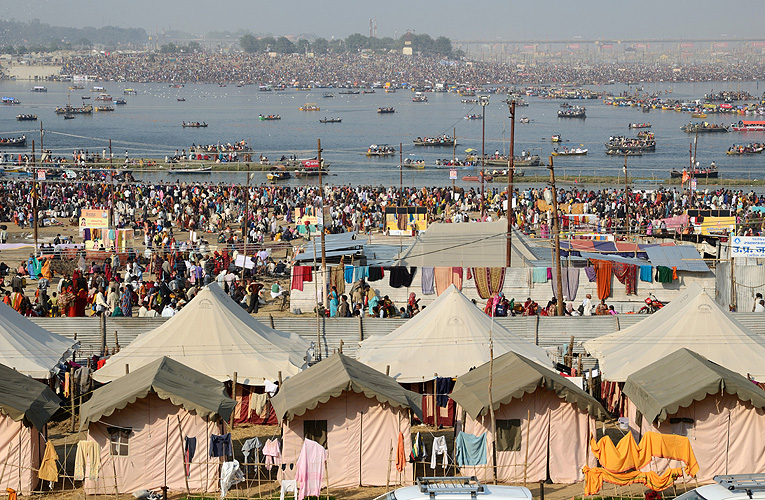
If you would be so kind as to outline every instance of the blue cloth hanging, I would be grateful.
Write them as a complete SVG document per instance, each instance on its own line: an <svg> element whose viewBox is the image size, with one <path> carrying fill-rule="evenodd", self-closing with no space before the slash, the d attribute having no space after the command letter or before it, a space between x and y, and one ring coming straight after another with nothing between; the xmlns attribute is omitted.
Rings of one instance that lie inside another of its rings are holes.
<svg viewBox="0 0 765 500"><path fill-rule="evenodd" d="M652 282L652 266L648 265L641 265L640 268L640 280L646 282Z"/></svg>
<svg viewBox="0 0 765 500"><path fill-rule="evenodd" d="M351 265L345 265L344 274L344 279L346 283L354 283L355 266Z"/></svg>

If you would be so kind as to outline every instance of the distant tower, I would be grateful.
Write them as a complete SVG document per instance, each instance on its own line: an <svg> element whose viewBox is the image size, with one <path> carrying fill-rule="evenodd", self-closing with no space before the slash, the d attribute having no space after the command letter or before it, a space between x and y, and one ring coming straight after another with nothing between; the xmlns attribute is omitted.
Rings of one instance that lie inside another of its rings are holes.
<svg viewBox="0 0 765 500"><path fill-rule="evenodd" d="M406 34L404 36L404 45L402 53L403 55L407 55L411 56L413 54L412 41L411 42L412 35L411 30L407 30Z"/></svg>
<svg viewBox="0 0 765 500"><path fill-rule="evenodd" d="M373 33L374 38L377 38L377 22L375 17L374 20L374 26Z"/></svg>
<svg viewBox="0 0 765 500"><path fill-rule="evenodd" d="M369 38L373 38L374 36L374 31L373 20L371 17L369 20Z"/></svg>

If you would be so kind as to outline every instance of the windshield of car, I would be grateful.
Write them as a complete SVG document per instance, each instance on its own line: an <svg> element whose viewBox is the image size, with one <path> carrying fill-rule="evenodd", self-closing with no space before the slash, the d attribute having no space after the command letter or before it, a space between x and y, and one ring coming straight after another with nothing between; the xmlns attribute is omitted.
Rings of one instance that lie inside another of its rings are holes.
<svg viewBox="0 0 765 500"><path fill-rule="evenodd" d="M706 500L703 496L699 495L696 490L691 490L675 498L674 500Z"/></svg>
<svg viewBox="0 0 765 500"><path fill-rule="evenodd" d="M393 491L386 493L374 499L377 500L396 500L396 497Z"/></svg>

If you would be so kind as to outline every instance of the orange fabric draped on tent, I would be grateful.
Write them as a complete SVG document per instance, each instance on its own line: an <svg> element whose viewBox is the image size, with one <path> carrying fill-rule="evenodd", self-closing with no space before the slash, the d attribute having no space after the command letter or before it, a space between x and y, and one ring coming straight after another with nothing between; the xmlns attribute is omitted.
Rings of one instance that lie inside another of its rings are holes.
<svg viewBox="0 0 765 500"><path fill-rule="evenodd" d="M612 263L611 261L595 260L594 265L596 273L597 292L599 300L605 299L609 297L611 293L611 287Z"/></svg>
<svg viewBox="0 0 765 500"><path fill-rule="evenodd" d="M586 466L582 469L585 475L585 495L593 495L599 492L602 488L604 482L618 485L643 484L653 491L661 491L673 485L675 479L682 475L682 468L670 468L660 475L655 472L651 471L644 472L640 471L635 471L620 473L609 472L602 468L590 468Z"/></svg>
<svg viewBox="0 0 765 500"><path fill-rule="evenodd" d="M681 461L686 464L685 470L688 475L695 476L700 468L690 444L690 440L684 436L665 434L654 432L646 432L639 444L635 442L632 433L627 433L615 447L610 437L605 436L598 441L591 439L590 446L594 456L598 459L604 470L617 473L635 469L640 469L649 463L653 457L667 458Z"/></svg>

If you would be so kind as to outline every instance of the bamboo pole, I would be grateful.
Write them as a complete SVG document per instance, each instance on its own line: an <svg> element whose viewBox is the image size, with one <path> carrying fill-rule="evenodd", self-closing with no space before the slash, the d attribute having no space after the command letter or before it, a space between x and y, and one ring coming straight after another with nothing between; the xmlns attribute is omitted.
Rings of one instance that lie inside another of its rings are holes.
<svg viewBox="0 0 765 500"><path fill-rule="evenodd" d="M185 447L184 438L179 415L176 415L179 431L179 436L181 444L181 450L183 451ZM188 480L188 475L186 472L186 465L184 459L184 469L183 473L187 495L190 495L190 490ZM189 471L191 465L189 460Z"/></svg>
<svg viewBox="0 0 765 500"><path fill-rule="evenodd" d="M527 484L528 466L528 461L530 442L530 410L527 410L527 434L525 455L524 472L524 477L523 484L525 488Z"/></svg>

